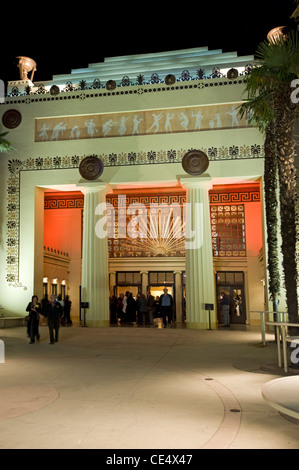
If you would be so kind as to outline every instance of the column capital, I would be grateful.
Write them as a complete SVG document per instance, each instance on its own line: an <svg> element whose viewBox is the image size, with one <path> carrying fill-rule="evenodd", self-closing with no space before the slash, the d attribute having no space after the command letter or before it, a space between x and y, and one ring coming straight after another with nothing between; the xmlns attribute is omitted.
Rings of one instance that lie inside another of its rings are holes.
<svg viewBox="0 0 299 470"><path fill-rule="evenodd" d="M181 185L187 189L192 188L204 188L208 189L212 188L212 177L208 174L203 174L205 175L195 177L190 175L191 176L184 176L179 178Z"/></svg>
<svg viewBox="0 0 299 470"><path fill-rule="evenodd" d="M175 271L174 270L174 275L177 275L175 274L181 275L182 273L182 271L177 271L179 270Z"/></svg>
<svg viewBox="0 0 299 470"><path fill-rule="evenodd" d="M111 189L110 185L108 183L100 182L86 182L81 181L75 185L80 189L80 191L84 194L98 192L103 192L107 193L112 190Z"/></svg>

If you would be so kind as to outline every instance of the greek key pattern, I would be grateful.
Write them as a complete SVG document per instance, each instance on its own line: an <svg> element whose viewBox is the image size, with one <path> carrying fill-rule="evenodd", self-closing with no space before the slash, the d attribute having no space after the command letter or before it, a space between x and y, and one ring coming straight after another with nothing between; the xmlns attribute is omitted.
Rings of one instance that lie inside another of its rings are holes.
<svg viewBox="0 0 299 470"><path fill-rule="evenodd" d="M210 204L237 204L247 202L260 202L260 190L253 190L247 189L245 190L240 190L240 192L225 192L211 191L209 199L210 199Z"/></svg>

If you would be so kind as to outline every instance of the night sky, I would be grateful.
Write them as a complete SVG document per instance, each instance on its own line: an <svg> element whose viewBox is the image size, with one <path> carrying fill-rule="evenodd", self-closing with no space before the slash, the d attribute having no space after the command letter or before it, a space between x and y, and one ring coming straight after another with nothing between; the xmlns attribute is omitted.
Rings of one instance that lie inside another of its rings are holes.
<svg viewBox="0 0 299 470"><path fill-rule="evenodd" d="M90 2L33 4L29 8L24 5L22 11L11 10L8 1L1 8L2 26L0 31L1 51L0 79L5 82L19 79L16 56L25 55L35 60L37 64L34 81L44 81L51 80L53 75L58 74L70 73L72 69L87 67L89 63L100 62L106 57L167 51L206 46L210 49L221 49L225 52L237 51L239 55L255 54L258 44L265 39L268 31L274 27L289 24L289 17L295 8L293 0L249 0L245 2L230 0L220 2L193 0L187 2L181 1L130 2L115 3L111 2L98 4Z"/></svg>

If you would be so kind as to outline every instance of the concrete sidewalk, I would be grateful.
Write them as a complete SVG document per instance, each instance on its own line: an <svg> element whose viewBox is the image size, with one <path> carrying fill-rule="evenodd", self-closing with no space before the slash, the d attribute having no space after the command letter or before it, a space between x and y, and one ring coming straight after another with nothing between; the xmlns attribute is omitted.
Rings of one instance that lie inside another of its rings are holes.
<svg viewBox="0 0 299 470"><path fill-rule="evenodd" d="M265 382L284 375L283 370L277 368L277 354L272 335L267 336L268 346L262 347L260 328L238 325L214 330L193 330L177 327L164 329L127 326L103 328L61 327L59 342L50 346L47 326L40 327L41 338L38 343L29 344L25 326L0 330L0 336L5 346L5 362L0 364L0 449L297 449L299 445L299 425L285 418L266 404L261 395L261 387Z"/></svg>

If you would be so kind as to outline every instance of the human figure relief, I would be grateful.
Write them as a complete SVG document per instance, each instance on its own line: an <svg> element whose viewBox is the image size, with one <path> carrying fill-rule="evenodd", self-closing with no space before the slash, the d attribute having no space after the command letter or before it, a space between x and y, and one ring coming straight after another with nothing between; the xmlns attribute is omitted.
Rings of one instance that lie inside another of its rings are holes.
<svg viewBox="0 0 299 470"><path fill-rule="evenodd" d="M171 115L170 113L166 113L166 118L164 128L166 132L172 132L172 129L170 121L174 118L174 114Z"/></svg>
<svg viewBox="0 0 299 470"><path fill-rule="evenodd" d="M203 116L201 111L196 112L198 113L193 113L192 111L192 117L193 117L197 118L195 120L195 124L194 129L196 129L200 130L201 128Z"/></svg>
<svg viewBox="0 0 299 470"><path fill-rule="evenodd" d="M52 135L50 140L58 140L60 137L60 133L63 134L63 131L66 129L67 125L62 122L61 122L55 126L53 130Z"/></svg>
<svg viewBox="0 0 299 470"><path fill-rule="evenodd" d="M43 141L46 140L48 140L48 136L47 131L51 128L47 127L46 123L44 123L41 128L39 135L39 137L41 137Z"/></svg>
<svg viewBox="0 0 299 470"><path fill-rule="evenodd" d="M75 126L71 129L70 135L70 139L74 139L76 136L77 140L80 136L80 132L81 133L80 129L77 125Z"/></svg>
<svg viewBox="0 0 299 470"><path fill-rule="evenodd" d="M104 136L105 137L111 130L114 124L118 124L111 119L107 121L103 124L102 129Z"/></svg>
<svg viewBox="0 0 299 470"><path fill-rule="evenodd" d="M138 114L134 115L133 120L133 130L132 134L134 135L135 134L139 134L139 125L143 119L144 118L139 118Z"/></svg>
<svg viewBox="0 0 299 470"><path fill-rule="evenodd" d="M98 131L96 128L96 126L93 119L90 119L84 122L85 127L87 127L87 131L91 138L93 137L95 132L99 132Z"/></svg>
<svg viewBox="0 0 299 470"><path fill-rule="evenodd" d="M233 107L231 112L227 112L227 114L231 115L232 119L232 127L236 126L237 128L239 125L239 123L237 117L238 113L237 109L234 108Z"/></svg>
<svg viewBox="0 0 299 470"><path fill-rule="evenodd" d="M163 115L162 111L160 114L157 114L153 113L152 115L154 119L154 121L152 125L147 131L148 132L155 128L154 133L157 133L159 129L159 122L163 116Z"/></svg>

